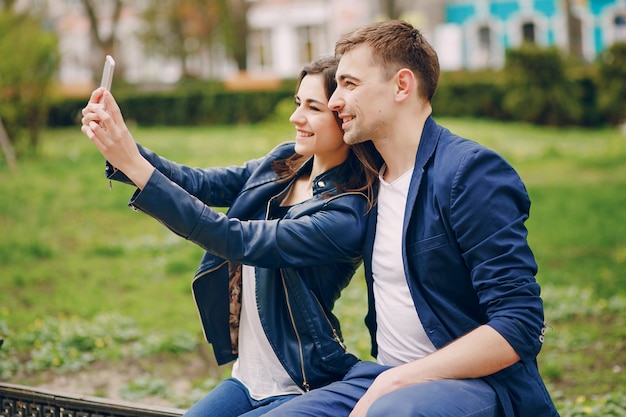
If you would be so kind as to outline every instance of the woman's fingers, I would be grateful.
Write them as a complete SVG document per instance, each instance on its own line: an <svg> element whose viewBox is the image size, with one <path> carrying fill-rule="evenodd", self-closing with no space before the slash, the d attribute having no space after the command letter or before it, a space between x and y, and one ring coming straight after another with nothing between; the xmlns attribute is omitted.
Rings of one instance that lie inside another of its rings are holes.
<svg viewBox="0 0 626 417"><path fill-rule="evenodd" d="M88 137L88 139L92 140L94 136L94 132L93 131L88 125L84 124L81 127L81 132L84 134Z"/></svg>
<svg viewBox="0 0 626 417"><path fill-rule="evenodd" d="M91 122L99 122L100 120L98 115L93 111L85 111L83 112L83 116L81 119L81 123L83 126L87 126Z"/></svg>
<svg viewBox="0 0 626 417"><path fill-rule="evenodd" d="M101 100L103 94L106 90L105 88L101 87L96 89L92 92L89 102L90 103L99 103Z"/></svg>
<svg viewBox="0 0 626 417"><path fill-rule="evenodd" d="M87 124L91 121L99 121L94 114L96 109L101 108L105 106L103 97L106 89L100 87L93 91L87 104L82 110L83 117L81 120L82 124Z"/></svg>
<svg viewBox="0 0 626 417"><path fill-rule="evenodd" d="M103 98L102 102L107 111L111 116L117 123L123 122L123 117L120 109L115 99L109 91L105 90L103 93Z"/></svg>
<svg viewBox="0 0 626 417"><path fill-rule="evenodd" d="M104 90L100 94L96 91L92 95L92 101L89 102L82 111L81 130L98 149L107 160L120 169L132 166L140 157L135 141L126 126L121 111L114 98L109 92ZM99 99L99 102L93 102L94 99Z"/></svg>

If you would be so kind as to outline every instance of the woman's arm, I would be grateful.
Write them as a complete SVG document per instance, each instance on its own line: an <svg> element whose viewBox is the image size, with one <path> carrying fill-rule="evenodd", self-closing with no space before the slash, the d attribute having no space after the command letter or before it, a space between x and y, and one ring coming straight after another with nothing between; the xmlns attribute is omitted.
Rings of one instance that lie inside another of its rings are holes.
<svg viewBox="0 0 626 417"><path fill-rule="evenodd" d="M322 206L317 204L313 210L304 212L298 218L275 220L253 220L245 221L229 217L208 207L198 199L190 195L156 171L144 190L135 194L131 201L131 205L157 219L178 235L197 244L212 254L235 261L270 268L315 265L360 257L362 242L366 225L367 200L363 194L352 194L332 199Z"/></svg>
<svg viewBox="0 0 626 417"><path fill-rule="evenodd" d="M241 190L252 172L262 162L263 158L249 161L243 165L218 168L194 168L173 162L136 143L125 123L118 105L110 92L98 88L93 94L87 106L83 109L82 130L96 146L107 160L106 171L107 178L136 186L143 190L153 170L157 169L172 181L207 204L213 206L228 207Z"/></svg>

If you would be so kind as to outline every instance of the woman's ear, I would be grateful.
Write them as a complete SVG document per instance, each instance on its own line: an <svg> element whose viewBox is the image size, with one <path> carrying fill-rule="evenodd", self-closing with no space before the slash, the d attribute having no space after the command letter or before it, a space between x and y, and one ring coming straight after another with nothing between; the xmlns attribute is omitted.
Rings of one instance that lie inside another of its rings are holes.
<svg viewBox="0 0 626 417"><path fill-rule="evenodd" d="M401 68L396 74L396 100L402 101L409 97L412 93L416 87L416 78L413 72L406 68Z"/></svg>

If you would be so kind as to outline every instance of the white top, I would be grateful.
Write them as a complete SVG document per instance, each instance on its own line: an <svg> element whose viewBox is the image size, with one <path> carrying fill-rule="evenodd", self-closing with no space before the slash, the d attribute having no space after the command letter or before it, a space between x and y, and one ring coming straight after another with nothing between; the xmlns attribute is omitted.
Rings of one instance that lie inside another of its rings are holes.
<svg viewBox="0 0 626 417"><path fill-rule="evenodd" d="M377 326L378 362L383 365L395 366L416 360L436 350L426 333L422 325L412 299L404 270L402 252L403 221L411 177L413 170L408 171L392 183L387 183L383 178L384 166L379 173L380 184L378 198L378 209L376 233L373 250L372 268Z"/></svg>
<svg viewBox="0 0 626 417"><path fill-rule="evenodd" d="M253 266L242 265L242 303L239 333L238 358L233 365L232 376L241 381L248 390L252 398L257 401L273 396L303 393L286 372L273 350L261 325L257 307L255 285L255 271Z"/></svg>

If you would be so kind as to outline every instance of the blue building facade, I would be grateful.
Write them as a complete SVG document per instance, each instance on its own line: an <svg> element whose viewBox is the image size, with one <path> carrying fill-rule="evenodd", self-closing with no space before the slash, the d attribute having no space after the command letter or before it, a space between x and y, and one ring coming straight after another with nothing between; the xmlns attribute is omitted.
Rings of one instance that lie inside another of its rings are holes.
<svg viewBox="0 0 626 417"><path fill-rule="evenodd" d="M461 66L468 69L491 68L500 68L504 63L506 49L518 47L524 42L530 42L543 46L555 46L569 51L590 63L601 52L615 42L626 42L626 0L449 0L445 6L445 25L460 32L456 38L460 40Z"/></svg>

